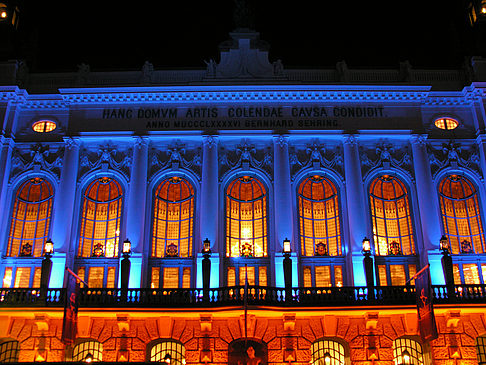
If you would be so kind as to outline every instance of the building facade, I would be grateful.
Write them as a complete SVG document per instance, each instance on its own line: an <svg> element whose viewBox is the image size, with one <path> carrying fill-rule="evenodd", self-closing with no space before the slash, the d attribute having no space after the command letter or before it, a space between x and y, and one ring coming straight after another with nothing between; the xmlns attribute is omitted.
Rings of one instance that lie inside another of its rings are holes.
<svg viewBox="0 0 486 365"><path fill-rule="evenodd" d="M30 74L17 63L3 63L0 110L3 119L0 156L0 278L0 361L165 361L178 364L282 364L474 364L486 362L485 295L486 267L484 222L486 205L485 176L486 170L485 91L483 59L475 59L465 70L435 71L413 70L404 63L399 70L353 71L340 62L334 70L285 70L280 60L271 63L257 32L239 29L222 45L220 62L208 61L206 70L158 72L147 62L140 72L96 73L83 64L76 74ZM414 293L414 275L429 263L433 287L438 338L426 343L420 339ZM61 339L67 266L83 280L76 343L66 347ZM39 291L46 244L49 240L54 244L48 294ZM444 274L440 242L443 235L452 256L453 291L448 289ZM127 291L121 291L123 241L132 243ZM367 287L363 250L365 238L371 241L374 288ZM210 246L209 290L203 292L203 242ZM285 291L284 256L291 258L291 291ZM282 253L288 241L292 252Z"/></svg>

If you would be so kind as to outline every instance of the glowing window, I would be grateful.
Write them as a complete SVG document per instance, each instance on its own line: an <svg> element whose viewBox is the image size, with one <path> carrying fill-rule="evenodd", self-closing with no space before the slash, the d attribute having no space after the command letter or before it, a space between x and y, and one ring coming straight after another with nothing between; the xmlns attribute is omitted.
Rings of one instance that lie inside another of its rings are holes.
<svg viewBox="0 0 486 365"><path fill-rule="evenodd" d="M45 133L50 132L56 129L57 128L57 124L53 121L47 120L40 120L33 123L32 128L35 132L41 133Z"/></svg>
<svg viewBox="0 0 486 365"><path fill-rule="evenodd" d="M473 184L466 177L455 175L451 175L444 178L440 183L438 188L440 205L443 225L447 237L448 237L452 253L457 254L462 253L461 244L465 241L471 244L476 253L484 253L485 240L480 211L477 192Z"/></svg>
<svg viewBox="0 0 486 365"><path fill-rule="evenodd" d="M339 218L338 197L337 191L333 183L329 180L321 176L314 176L304 180L299 186L298 191L299 226L300 234L302 256L338 256L342 255L341 242L341 234Z"/></svg>
<svg viewBox="0 0 486 365"><path fill-rule="evenodd" d="M476 347L478 363L482 365L486 364L486 336L481 336L476 338Z"/></svg>
<svg viewBox="0 0 486 365"><path fill-rule="evenodd" d="M445 130L452 130L458 127L459 126L459 122L457 120L450 118L446 118L448 117L444 118L440 118L435 120L434 123L437 128Z"/></svg>
<svg viewBox="0 0 486 365"><path fill-rule="evenodd" d="M181 365L186 364L185 357L185 347L181 343L174 341L170 340L170 341L159 342L151 347L150 352L150 362L165 362L169 363L168 359L170 359L170 364Z"/></svg>
<svg viewBox="0 0 486 365"><path fill-rule="evenodd" d="M312 357L311 364L316 365L326 364L337 365L345 365L345 350L344 346L340 343L336 341L325 339L321 339L313 343L311 347L311 351Z"/></svg>
<svg viewBox="0 0 486 365"><path fill-rule="evenodd" d="M424 365L422 347L420 343L412 339L408 338L400 338L393 341L393 352L394 364L397 365L407 364L414 365Z"/></svg>
<svg viewBox="0 0 486 365"><path fill-rule="evenodd" d="M226 191L226 257L267 257L267 200L266 191L262 183L258 179L246 176L234 180L230 183Z"/></svg>
<svg viewBox="0 0 486 365"><path fill-rule="evenodd" d="M19 342L14 340L10 341L7 341L0 344L0 363L18 362L19 350Z"/></svg>
<svg viewBox="0 0 486 365"><path fill-rule="evenodd" d="M317 265L313 266L303 266L303 283L304 287L317 287L319 288L335 286L339 287L343 286L343 265Z"/></svg>
<svg viewBox="0 0 486 365"><path fill-rule="evenodd" d="M415 255L412 222L407 191L405 186L398 178L387 175L384 175L377 178L371 183L369 196L373 229L373 235L376 255Z"/></svg>
<svg viewBox="0 0 486 365"><path fill-rule="evenodd" d="M103 346L100 342L93 340L90 340L79 343L73 349L72 361L76 362L80 362L82 361L87 362L86 359L93 359L90 361L102 361Z"/></svg>
<svg viewBox="0 0 486 365"><path fill-rule="evenodd" d="M194 224L194 190L191 184L185 179L178 177L171 177L161 182L156 190L154 200L152 240L152 257L192 257L192 251Z"/></svg>
<svg viewBox="0 0 486 365"><path fill-rule="evenodd" d="M118 257L118 250L119 234L123 193L120 184L114 179L104 177L94 180L88 187L84 195L82 210L80 236L78 250L78 257Z"/></svg>
<svg viewBox="0 0 486 365"><path fill-rule="evenodd" d="M41 178L32 178L23 183L17 190L11 221L8 242L7 256L31 256L38 257L42 256L44 244L48 237L50 224L53 200L53 190L51 184L47 181Z"/></svg>

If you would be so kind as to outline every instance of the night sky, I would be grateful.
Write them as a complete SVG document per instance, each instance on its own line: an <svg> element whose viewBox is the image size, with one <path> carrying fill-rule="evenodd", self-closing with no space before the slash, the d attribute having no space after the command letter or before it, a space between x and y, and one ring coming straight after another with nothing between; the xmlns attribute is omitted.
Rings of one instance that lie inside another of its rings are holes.
<svg viewBox="0 0 486 365"><path fill-rule="evenodd" d="M363 1L351 1L303 0L291 2L268 0L254 0L251 5L255 20L255 27L262 39L270 44L269 61L281 60L286 68L334 68L337 61L345 60L350 68L397 68L400 61L409 60L413 68L449 68L460 67L464 57L471 54L466 37L466 19L456 0ZM212 58L219 62L218 44L230 38L228 33L234 29L232 0L189 1L133 1L128 5L124 2L102 1L93 2L51 1L44 2L30 0L26 2L24 21L29 20L31 39L36 46L34 51L36 63L30 66L37 71L75 71L81 62L88 63L92 71L111 70L139 70L146 59L152 62L156 70L170 68L205 68L204 60Z"/></svg>

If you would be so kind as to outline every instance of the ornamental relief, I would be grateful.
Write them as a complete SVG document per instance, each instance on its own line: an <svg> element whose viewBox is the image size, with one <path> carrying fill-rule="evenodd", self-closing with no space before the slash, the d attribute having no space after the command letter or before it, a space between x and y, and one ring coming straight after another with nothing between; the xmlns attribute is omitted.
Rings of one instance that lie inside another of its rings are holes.
<svg viewBox="0 0 486 365"><path fill-rule="evenodd" d="M250 170L250 168L257 168L266 172L273 177L273 150L271 146L257 148L255 145L250 143L247 139L244 139L232 149L230 149L221 145L219 151L219 176L223 176L228 171L236 168L240 168L244 170Z"/></svg>
<svg viewBox="0 0 486 365"><path fill-rule="evenodd" d="M289 153L290 169L292 180L301 170L310 168L315 169L323 169L321 168L332 170L339 174L342 177L344 177L344 164L343 149L341 145L331 146L325 146L325 144L316 139L305 146L293 146L289 147Z"/></svg>
<svg viewBox="0 0 486 365"><path fill-rule="evenodd" d="M414 172L412 162L412 155L410 145L406 144L401 146L393 144L386 140L379 142L373 146L369 146L369 147L361 145L359 148L359 152L361 163L362 176L364 177L372 170L379 168L387 169L392 168L398 168L403 170L413 177Z"/></svg>
<svg viewBox="0 0 486 365"><path fill-rule="evenodd" d="M201 177L202 154L200 147L196 148L193 147L189 148L179 140L175 140L170 145L166 146L153 147L149 149L148 177L149 179L160 170L170 169L176 171L181 168L189 170L193 172L198 176Z"/></svg>
<svg viewBox="0 0 486 365"><path fill-rule="evenodd" d="M478 173L480 176L481 172L478 148L476 144L472 144L468 145L459 143L459 142L450 141L434 146L428 143L427 148L432 175L434 178L438 171L446 167L450 167L455 168L460 167L467 168Z"/></svg>
<svg viewBox="0 0 486 365"><path fill-rule="evenodd" d="M29 149L25 149L14 147L12 154L12 163L10 181L20 174L28 170L38 171L43 170L52 172L58 179L60 178L63 160L64 148L58 148L55 152L50 150L49 146L38 143L39 144L31 145Z"/></svg>
<svg viewBox="0 0 486 365"><path fill-rule="evenodd" d="M130 148L122 151L118 150L116 146L109 142L99 146L97 150L93 150L86 148L82 148L80 152L79 175L81 177L93 170L99 169L102 171L106 171L110 169L118 171L124 175L129 181L131 162L132 164L132 149Z"/></svg>

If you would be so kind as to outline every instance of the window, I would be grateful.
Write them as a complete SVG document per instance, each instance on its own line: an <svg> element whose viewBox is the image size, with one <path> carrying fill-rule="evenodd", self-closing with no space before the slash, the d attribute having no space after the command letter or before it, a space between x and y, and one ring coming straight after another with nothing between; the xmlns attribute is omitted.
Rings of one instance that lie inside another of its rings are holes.
<svg viewBox="0 0 486 365"><path fill-rule="evenodd" d="M422 347L420 343L412 339L408 338L400 338L393 341L393 359L395 365L424 365Z"/></svg>
<svg viewBox="0 0 486 365"><path fill-rule="evenodd" d="M481 336L476 338L476 343L477 357L479 365L483 365L486 364L486 336Z"/></svg>
<svg viewBox="0 0 486 365"><path fill-rule="evenodd" d="M456 120L452 118L446 117L442 117L444 118L439 118L434 121L434 124L437 128L445 130L452 130L458 127L460 123Z"/></svg>
<svg viewBox="0 0 486 365"><path fill-rule="evenodd" d="M19 350L19 342L15 340L9 340L11 341L6 341L0 344L0 363L14 362L18 362Z"/></svg>
<svg viewBox="0 0 486 365"><path fill-rule="evenodd" d="M12 215L8 240L7 256L16 257L20 256L29 257L42 257L44 244L48 237L50 224L53 200L53 190L51 184L43 178L37 177L25 181L17 190Z"/></svg>
<svg viewBox="0 0 486 365"><path fill-rule="evenodd" d="M107 177L103 177L93 181L88 187L84 195L82 210L80 236L78 250L78 257L118 257L118 246L123 192L120 185L116 180Z"/></svg>
<svg viewBox="0 0 486 365"><path fill-rule="evenodd" d="M181 365L185 364L185 347L179 342L168 340L170 341L165 341L154 344L150 349L150 356L149 361L154 362L169 362L168 360L170 359L170 364Z"/></svg>
<svg viewBox="0 0 486 365"><path fill-rule="evenodd" d="M267 201L266 190L261 182L255 178L246 176L233 180L229 185L226 191L226 257L267 257Z"/></svg>
<svg viewBox="0 0 486 365"><path fill-rule="evenodd" d="M40 120L33 123L32 128L35 132L41 133L45 133L50 132L56 129L57 127L56 123L54 121L48 120Z"/></svg>
<svg viewBox="0 0 486 365"><path fill-rule="evenodd" d="M415 255L415 248L413 234L412 221L410 212L408 196L406 187L398 178L388 175L382 175L374 180L370 186L369 194L373 231L373 235L375 246L375 254L379 256L392 255Z"/></svg>
<svg viewBox="0 0 486 365"><path fill-rule="evenodd" d="M150 260L150 280L152 288L191 288L191 276L193 260L194 218L195 202L195 195L193 186L189 181L181 177L174 176L163 180L158 186L155 191L154 197L152 231L152 244Z"/></svg>
<svg viewBox="0 0 486 365"><path fill-rule="evenodd" d="M10 267L5 267L3 278L2 287L7 288L13 287L16 288L40 288L41 267L26 267L22 266L16 267L8 266Z"/></svg>
<svg viewBox="0 0 486 365"><path fill-rule="evenodd" d="M80 361L88 362L85 360L92 359L91 361L102 361L103 346L100 342L93 340L88 340L77 344L73 349L72 361L77 362L82 362Z"/></svg>
<svg viewBox="0 0 486 365"><path fill-rule="evenodd" d="M301 183L298 189L298 204L301 251L302 256L342 256L341 241L341 231L339 219L338 196L337 191L333 183L324 177L317 175L306 179Z"/></svg>
<svg viewBox="0 0 486 365"><path fill-rule="evenodd" d="M321 339L313 343L311 347L311 354L312 358L311 363L313 365L322 365L326 364L333 365L345 365L345 349L344 345L336 341L329 339Z"/></svg>
<svg viewBox="0 0 486 365"><path fill-rule="evenodd" d="M477 192L473 184L466 177L453 174L448 176L441 180L438 189L440 206L444 230L449 240L450 247L453 254L467 253L471 253L469 247L476 253L484 253L485 241Z"/></svg>

